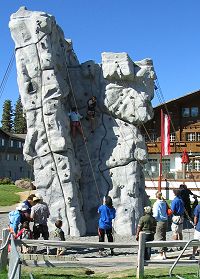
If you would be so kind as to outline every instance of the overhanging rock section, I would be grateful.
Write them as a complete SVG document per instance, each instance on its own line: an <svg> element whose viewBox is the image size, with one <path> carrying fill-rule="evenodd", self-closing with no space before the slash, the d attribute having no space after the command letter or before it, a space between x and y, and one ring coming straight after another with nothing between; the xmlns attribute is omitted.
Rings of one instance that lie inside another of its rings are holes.
<svg viewBox="0 0 200 279"><path fill-rule="evenodd" d="M82 235L86 233L93 233L97 231L98 219L97 208L102 202L104 196L109 194L113 199L113 203L117 211L117 216L114 223L116 233L124 235L134 234L139 218L143 211L143 207L147 201L142 167L147 158L145 142L138 127L153 117L151 102L153 96L155 75L151 58L133 62L126 53L102 53L102 65L90 61L80 64L73 50L71 39L64 40L63 32L57 25L53 16L40 12L32 12L22 8L16 13L11 16L10 27L12 35L16 45L16 56L19 88L27 120L28 132L24 149L24 153L26 160L33 164L36 184L37 188L44 196L45 201L49 204L51 213L50 226L58 217L63 220L65 233L72 235ZM70 126L68 114L72 107L76 105L81 115L86 116L87 112L87 101L93 95L97 96L97 106L95 120L95 132L91 133L90 124L85 118L81 121L84 133L87 139L86 145L81 136L77 135L75 139L71 139Z"/></svg>

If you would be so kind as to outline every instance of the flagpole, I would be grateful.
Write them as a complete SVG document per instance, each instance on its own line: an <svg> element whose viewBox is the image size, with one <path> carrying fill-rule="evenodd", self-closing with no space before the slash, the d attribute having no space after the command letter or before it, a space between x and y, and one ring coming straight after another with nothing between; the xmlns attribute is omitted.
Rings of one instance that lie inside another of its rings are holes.
<svg viewBox="0 0 200 279"><path fill-rule="evenodd" d="M159 176L158 187L158 191L161 192L162 176L162 154L163 138L163 133L164 131L163 128L164 130L163 123L164 125L163 121L164 123L163 118L163 111L161 108L161 113L160 117L161 121L161 138L160 151L160 155L159 170Z"/></svg>

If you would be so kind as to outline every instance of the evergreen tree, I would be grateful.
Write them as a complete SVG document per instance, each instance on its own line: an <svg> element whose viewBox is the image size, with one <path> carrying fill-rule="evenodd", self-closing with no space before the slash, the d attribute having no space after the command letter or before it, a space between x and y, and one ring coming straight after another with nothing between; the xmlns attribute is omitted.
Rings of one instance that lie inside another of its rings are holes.
<svg viewBox="0 0 200 279"><path fill-rule="evenodd" d="M5 100L5 101L3 105L3 111L1 123L2 123L2 128L4 131L11 132L13 124L12 117L13 116L12 111L12 105L11 100Z"/></svg>
<svg viewBox="0 0 200 279"><path fill-rule="evenodd" d="M19 97L17 101L15 106L14 119L14 129L13 127L14 132L19 134L23 134L27 132L26 120L23 113L23 109L20 97Z"/></svg>

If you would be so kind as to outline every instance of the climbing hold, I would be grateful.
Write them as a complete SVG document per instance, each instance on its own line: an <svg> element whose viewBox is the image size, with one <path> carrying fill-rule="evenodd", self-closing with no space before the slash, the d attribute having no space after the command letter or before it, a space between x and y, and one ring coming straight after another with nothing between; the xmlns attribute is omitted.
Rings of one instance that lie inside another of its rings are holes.
<svg viewBox="0 0 200 279"><path fill-rule="evenodd" d="M120 104L123 104L122 100L121 102L120 100Z"/></svg>
<svg viewBox="0 0 200 279"><path fill-rule="evenodd" d="M67 166L65 162L62 166L62 169L66 169Z"/></svg>
<svg viewBox="0 0 200 279"><path fill-rule="evenodd" d="M86 66L89 68L92 66L90 65Z"/></svg>
<svg viewBox="0 0 200 279"><path fill-rule="evenodd" d="M52 171L54 171L54 168L51 168Z"/></svg>
<svg viewBox="0 0 200 279"><path fill-rule="evenodd" d="M51 124L48 123L48 127L51 127Z"/></svg>
<svg viewBox="0 0 200 279"><path fill-rule="evenodd" d="M123 124L126 126L128 126L128 124L126 123Z"/></svg>
<svg viewBox="0 0 200 279"><path fill-rule="evenodd" d="M43 49L46 49L46 47L44 43L42 42L41 41L41 45Z"/></svg>
<svg viewBox="0 0 200 279"><path fill-rule="evenodd" d="M130 99L136 99L132 96L130 96Z"/></svg>
<svg viewBox="0 0 200 279"><path fill-rule="evenodd" d="M32 100L32 104L35 104L34 100L33 102Z"/></svg>
<svg viewBox="0 0 200 279"><path fill-rule="evenodd" d="M113 175L112 171L111 173L110 171L110 177L114 176Z"/></svg>
<svg viewBox="0 0 200 279"><path fill-rule="evenodd" d="M120 93L120 96L124 96L123 92L121 95Z"/></svg>
<svg viewBox="0 0 200 279"><path fill-rule="evenodd" d="M112 161L116 161L114 158Z"/></svg>
<svg viewBox="0 0 200 279"><path fill-rule="evenodd" d="M64 176L67 177L68 177L68 174L65 173Z"/></svg>
<svg viewBox="0 0 200 279"><path fill-rule="evenodd" d="M37 90L37 84L34 82L29 82L27 90L29 91L27 92L31 94L36 92Z"/></svg>

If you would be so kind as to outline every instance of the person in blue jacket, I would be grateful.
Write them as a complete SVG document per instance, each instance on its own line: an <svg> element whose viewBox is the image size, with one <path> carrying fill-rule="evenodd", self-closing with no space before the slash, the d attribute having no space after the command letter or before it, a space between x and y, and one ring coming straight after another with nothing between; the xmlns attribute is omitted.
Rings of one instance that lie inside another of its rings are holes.
<svg viewBox="0 0 200 279"><path fill-rule="evenodd" d="M105 240L105 233L107 236L108 242L113 242L112 225L112 221L115 217L116 215L116 211L112 203L112 199L110 196L106 196L108 197L105 197L105 203L98 208L98 213L100 214L98 232L99 238L99 242L104 242ZM111 255L114 255L114 252L112 247L111 250ZM101 255L102 253L102 249L99 251Z"/></svg>
<svg viewBox="0 0 200 279"><path fill-rule="evenodd" d="M173 240L181 240L183 239L183 235L182 231L183 231L184 211L184 204L182 199L181 198L179 189L174 189L173 192L175 196L175 197L172 201L171 205L171 209L173 213L172 220L172 225L171 227L173 235Z"/></svg>
<svg viewBox="0 0 200 279"><path fill-rule="evenodd" d="M17 234L19 227L20 222L21 224L21 219L22 213L26 212L28 210L28 206L24 204L20 204L20 205L16 207L16 210L10 212L9 215L9 226L13 231L16 235Z"/></svg>

